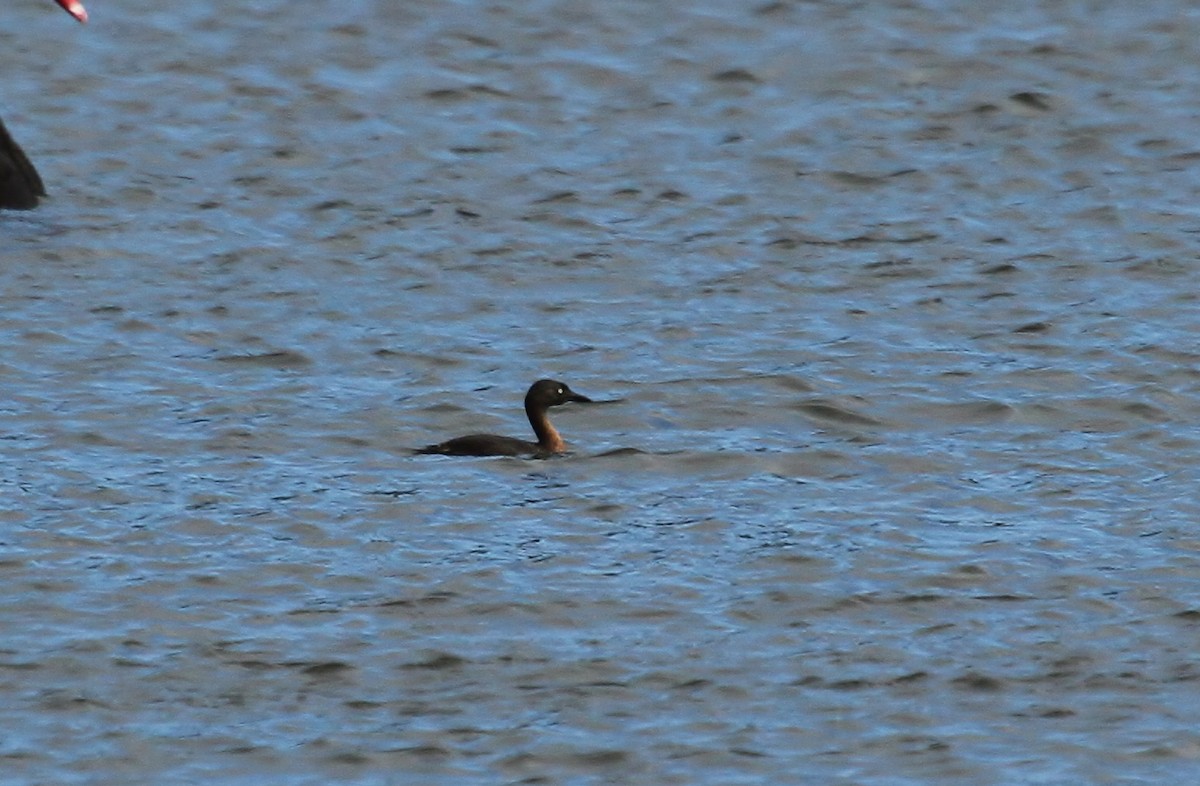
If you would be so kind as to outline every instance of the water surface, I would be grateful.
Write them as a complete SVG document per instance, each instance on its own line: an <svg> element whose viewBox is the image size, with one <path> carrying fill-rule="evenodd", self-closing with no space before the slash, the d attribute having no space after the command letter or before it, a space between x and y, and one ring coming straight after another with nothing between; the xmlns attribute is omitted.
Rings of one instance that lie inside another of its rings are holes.
<svg viewBox="0 0 1200 786"><path fill-rule="evenodd" d="M1186 781L1198 772L1198 473L1195 113L1200 16L1188 4L748 3L387 3L129 3L93 5L86 29L32 0L5 12L3 118L37 163L54 197L37 213L0 215L0 439L0 630L0 769L11 783L489 783L1152 784ZM573 455L549 461L412 456L411 448L478 429L525 436L520 396L543 375L615 404L555 410Z"/></svg>

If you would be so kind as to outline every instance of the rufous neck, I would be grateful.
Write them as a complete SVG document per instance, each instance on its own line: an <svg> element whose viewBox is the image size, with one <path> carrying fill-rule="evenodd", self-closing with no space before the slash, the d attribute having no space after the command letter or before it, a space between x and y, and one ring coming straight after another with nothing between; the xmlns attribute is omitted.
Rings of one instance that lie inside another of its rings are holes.
<svg viewBox="0 0 1200 786"><path fill-rule="evenodd" d="M550 421L546 410L541 408L527 406L526 410L530 423L536 435L539 446L552 453L564 453L567 447L565 442Z"/></svg>

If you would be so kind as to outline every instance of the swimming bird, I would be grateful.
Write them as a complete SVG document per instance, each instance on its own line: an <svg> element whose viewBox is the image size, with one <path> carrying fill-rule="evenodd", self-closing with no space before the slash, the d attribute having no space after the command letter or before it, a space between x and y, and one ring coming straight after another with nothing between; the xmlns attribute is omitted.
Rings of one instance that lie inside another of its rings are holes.
<svg viewBox="0 0 1200 786"><path fill-rule="evenodd" d="M0 209L30 209L36 206L39 198L46 195L44 185L38 173L21 148L11 136L1 120L0 123ZM59 5L80 22L87 22L87 12L79 0L55 0Z"/></svg>
<svg viewBox="0 0 1200 786"><path fill-rule="evenodd" d="M573 402L591 403L592 399L574 392L566 383L549 379L540 379L529 388L524 401L525 411L538 441L533 442L511 437L487 434L474 434L455 438L423 448L417 453L461 456L528 456L543 458L565 453L568 446L550 421L547 412L549 408Z"/></svg>

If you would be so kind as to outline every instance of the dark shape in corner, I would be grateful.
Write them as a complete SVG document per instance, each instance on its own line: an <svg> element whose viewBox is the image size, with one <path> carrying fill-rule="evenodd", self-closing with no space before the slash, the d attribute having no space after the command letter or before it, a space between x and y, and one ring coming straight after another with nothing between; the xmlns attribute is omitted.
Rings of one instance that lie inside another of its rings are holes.
<svg viewBox="0 0 1200 786"><path fill-rule="evenodd" d="M36 207L39 198L46 195L43 183L39 175L19 145L12 138L4 124L0 120L0 209L28 210Z"/></svg>
<svg viewBox="0 0 1200 786"><path fill-rule="evenodd" d="M0 120L0 209L28 210L37 206L40 197L46 196L44 185L38 173L22 149L12 137ZM55 0L59 5L80 22L87 22L87 13L80 0Z"/></svg>

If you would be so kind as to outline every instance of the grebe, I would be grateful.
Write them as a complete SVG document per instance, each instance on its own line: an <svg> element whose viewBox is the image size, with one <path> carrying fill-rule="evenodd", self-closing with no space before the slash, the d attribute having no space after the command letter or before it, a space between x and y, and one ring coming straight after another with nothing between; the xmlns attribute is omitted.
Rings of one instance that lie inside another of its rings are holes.
<svg viewBox="0 0 1200 786"><path fill-rule="evenodd" d="M42 180L22 149L11 137L2 121L0 121L0 209L31 209L37 205L39 197L44 197L46 193ZM80 22L87 22L87 12L79 0L55 0L59 5Z"/></svg>
<svg viewBox="0 0 1200 786"><path fill-rule="evenodd" d="M543 458L567 452L567 445L550 421L547 414L548 408L574 402L589 403L593 400L571 390L567 384L555 380L543 379L537 381L529 388L524 401L525 410L538 441L533 442L510 437L486 434L474 434L455 438L423 448L417 453L462 456L530 456Z"/></svg>

